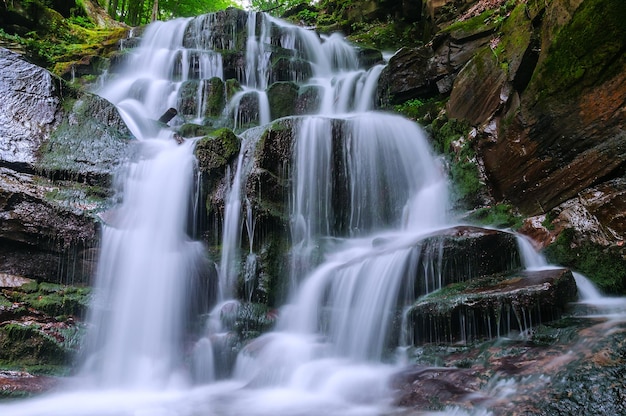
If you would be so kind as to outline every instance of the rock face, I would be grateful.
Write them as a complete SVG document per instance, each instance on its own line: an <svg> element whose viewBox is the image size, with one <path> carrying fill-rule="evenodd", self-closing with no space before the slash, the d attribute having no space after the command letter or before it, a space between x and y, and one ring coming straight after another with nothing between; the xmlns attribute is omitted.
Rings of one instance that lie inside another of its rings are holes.
<svg viewBox="0 0 626 416"><path fill-rule="evenodd" d="M623 242L626 238L623 217L624 198L623 185L626 162L625 104L626 100L626 37L620 23L626 16L623 4L616 0L569 1L561 0L546 2L532 0L521 2L481 1L466 5L454 3L463 12L461 16L438 15L436 22L448 21L429 43L420 48L403 49L391 58L380 79L379 96L382 107L396 105L409 100L444 99L449 96L442 121L451 120L468 123L473 129L468 142L482 182L488 185L492 201L511 204L524 215L533 217L522 230L543 247L553 244L561 231L572 228L576 235L571 244L581 247L585 241L600 245L595 251L611 252L615 265L624 255ZM594 275L617 274L616 281L626 281L626 275L612 267L589 276L604 287L623 287L623 283L607 285L606 278ZM569 257L568 264L578 270L596 269ZM566 256L556 256L553 261L563 260Z"/></svg>
<svg viewBox="0 0 626 416"><path fill-rule="evenodd" d="M498 37L492 37L489 45L476 54L457 76L448 105L449 115L464 118L476 126L490 126L480 148L487 175L491 181L496 195L512 201L526 214L542 213L573 197L583 190L620 174L625 159L624 106L626 99L626 70L623 49L626 40L617 20L624 7L611 0L596 0L587 2L556 1L547 5L537 2L517 6L506 20ZM593 51L606 48L602 57ZM605 66L604 70L597 69L596 65Z"/></svg>
<svg viewBox="0 0 626 416"><path fill-rule="evenodd" d="M0 213L0 273L50 281L58 281L66 283L89 281L94 266L95 248L98 243L98 222L95 215L105 205L112 174L120 162L131 155L131 135L113 105L100 98L86 93L78 93L46 71L21 59L18 55L5 49L0 49L1 80L0 89L3 99L0 104ZM47 176L39 176L37 172L42 172Z"/></svg>
<svg viewBox="0 0 626 416"><path fill-rule="evenodd" d="M36 153L42 143L48 139L51 133L60 121L59 116L63 91L61 81L42 68L32 65L21 59L19 55L0 47L0 95L2 99L0 103L0 159L6 163L12 163L32 166L36 160Z"/></svg>

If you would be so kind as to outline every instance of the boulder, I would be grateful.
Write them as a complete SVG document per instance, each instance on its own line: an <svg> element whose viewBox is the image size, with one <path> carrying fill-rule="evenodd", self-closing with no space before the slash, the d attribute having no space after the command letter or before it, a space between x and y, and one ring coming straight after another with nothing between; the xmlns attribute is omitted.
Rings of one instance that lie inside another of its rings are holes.
<svg viewBox="0 0 626 416"><path fill-rule="evenodd" d="M70 90L64 90L62 81L54 76L44 69L31 64L22 59L19 55L4 48L0 48L0 108L0 162L23 165L32 167L37 159L37 152L42 143L46 141L54 130L60 124L62 111L61 104L64 95L70 94Z"/></svg>
<svg viewBox="0 0 626 416"><path fill-rule="evenodd" d="M296 108L296 101L298 97L298 85L292 82L278 82L273 84L268 88L267 92L271 113L271 118L275 119L295 114Z"/></svg>
<svg viewBox="0 0 626 416"><path fill-rule="evenodd" d="M61 119L57 127L49 136L48 140L39 147L37 167L56 178L75 180L87 183L91 185L107 186L111 183L112 175L121 164L132 156L137 143L113 104L98 96L87 93L82 93L65 116ZM65 105L72 103L66 100Z"/></svg>
<svg viewBox="0 0 626 416"><path fill-rule="evenodd" d="M448 342L452 343L461 342L465 343L481 339L510 335L513 330L523 335L537 325L559 318L569 303L577 299L576 283L571 272L566 269L551 269L538 271L526 271L510 274L499 274L473 280L463 284L450 285L419 300L412 305L408 313L413 324L413 340L415 344Z"/></svg>
<svg viewBox="0 0 626 416"><path fill-rule="evenodd" d="M459 226L433 232L435 233L425 237L416 244L413 256L417 261L414 270L413 286L416 297L427 294L449 284L466 282L484 276L500 273L507 273L521 270L521 265L516 236L511 233L471 226Z"/></svg>

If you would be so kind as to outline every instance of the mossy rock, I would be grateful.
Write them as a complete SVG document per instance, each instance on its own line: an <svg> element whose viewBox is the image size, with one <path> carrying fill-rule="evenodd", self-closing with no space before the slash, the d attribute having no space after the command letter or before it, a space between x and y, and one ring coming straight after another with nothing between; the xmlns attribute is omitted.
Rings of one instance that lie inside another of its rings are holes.
<svg viewBox="0 0 626 416"><path fill-rule="evenodd" d="M271 111L271 118L275 119L295 114L296 108L296 101L298 97L298 85L292 82L275 82L267 90L268 99Z"/></svg>
<svg viewBox="0 0 626 416"><path fill-rule="evenodd" d="M66 100L64 104L69 107L68 115L50 137L39 149L39 160L36 168L48 173L56 178L78 180L93 185L109 186L114 170L132 153L133 137L115 107L107 101L93 94L83 93L78 100Z"/></svg>
<svg viewBox="0 0 626 416"><path fill-rule="evenodd" d="M319 110L323 93L323 90L320 86L312 85L302 86L298 89L299 93L295 105L295 114L299 115L316 114Z"/></svg>
<svg viewBox="0 0 626 416"><path fill-rule="evenodd" d="M599 84L611 78L624 68L624 46L626 42L626 32L623 28L626 17L626 4L621 0L587 0L582 2L567 25L554 31L555 35L545 55L545 60L539 63L538 73L533 82L533 89L541 99L559 94L559 101L565 100L564 96L575 97L585 88Z"/></svg>
<svg viewBox="0 0 626 416"><path fill-rule="evenodd" d="M68 359L67 352L50 336L42 332L37 325L26 325L15 323L11 323L0 326L0 360L4 361L20 363L23 365L36 365L40 364L57 365L63 365L67 363Z"/></svg>
<svg viewBox="0 0 626 416"><path fill-rule="evenodd" d="M226 101L226 85L219 77L214 77L205 82L205 93L206 107L204 116L216 117L222 114Z"/></svg>
<svg viewBox="0 0 626 416"><path fill-rule="evenodd" d="M238 80L233 78L231 78L226 80L225 85L226 99L229 100L237 93L243 90Z"/></svg>
<svg viewBox="0 0 626 416"><path fill-rule="evenodd" d="M626 248L617 246L603 246L590 241L577 241L574 229L569 228L562 231L554 242L544 249L544 253L548 261L571 268L584 274L604 292L608 294L618 294L622 295L626 293Z"/></svg>
<svg viewBox="0 0 626 416"><path fill-rule="evenodd" d="M240 146L240 141L233 131L227 128L223 128L215 131L197 142L196 146L195 153L200 171L204 173L209 173L216 169L222 169L237 156Z"/></svg>
<svg viewBox="0 0 626 416"><path fill-rule="evenodd" d="M52 317L61 317L76 316L81 317L85 315L90 299L91 292L90 288L84 287L68 286L57 284L43 282L38 284L35 282L28 283L15 290L5 290L4 294L13 302L23 303L26 307L34 309Z"/></svg>
<svg viewBox="0 0 626 416"><path fill-rule="evenodd" d="M313 71L311 65L308 61L302 59L290 57L281 57L272 62L270 72L270 82L292 81L301 82L305 82L313 75Z"/></svg>
<svg viewBox="0 0 626 416"><path fill-rule="evenodd" d="M467 40L478 37L485 36L495 31L497 27L497 23L492 18L496 10L491 8L490 10L486 10L480 14L464 21L458 21L454 23L442 30L442 33L448 33L454 40Z"/></svg>
<svg viewBox="0 0 626 416"><path fill-rule="evenodd" d="M419 300L410 308L409 315L412 321L415 344L428 343L441 343L470 342L480 339L509 335L511 331L523 332L533 328L539 322L547 322L560 318L567 308L569 303L577 300L577 287L571 271L564 268L538 271L527 271L511 274L494 275L466 282L450 285Z"/></svg>

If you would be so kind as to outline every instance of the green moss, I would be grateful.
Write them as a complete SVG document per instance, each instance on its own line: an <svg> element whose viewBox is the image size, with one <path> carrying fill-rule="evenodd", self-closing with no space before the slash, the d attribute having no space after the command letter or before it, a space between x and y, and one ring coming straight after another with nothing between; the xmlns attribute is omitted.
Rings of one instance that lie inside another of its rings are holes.
<svg viewBox="0 0 626 416"><path fill-rule="evenodd" d="M215 130L213 127L200 125L191 123L186 123L178 128L178 134L183 137L187 138L196 137L207 136L211 134Z"/></svg>
<svg viewBox="0 0 626 416"><path fill-rule="evenodd" d="M225 128L213 132L210 136L207 136L199 140L196 145L195 153L199 163L199 170L206 172L218 168L222 168L235 156L238 151L239 145L239 141L236 135L229 129Z"/></svg>
<svg viewBox="0 0 626 416"><path fill-rule="evenodd" d="M295 103L298 96L298 86L292 82L276 82L269 87L267 93L270 106L272 119L275 119L295 114Z"/></svg>
<svg viewBox="0 0 626 416"><path fill-rule="evenodd" d="M234 95L242 90L242 88L239 82L235 79L228 79L225 83L226 99L228 100L232 99Z"/></svg>
<svg viewBox="0 0 626 416"><path fill-rule="evenodd" d="M42 332L37 325L26 325L10 323L0 327L0 359L22 365L30 365L30 366L43 364L52 365L63 365L67 363L67 358L66 351L50 336Z"/></svg>
<svg viewBox="0 0 626 416"><path fill-rule="evenodd" d="M537 82L536 89L543 98L550 96L558 92L573 95L579 93L583 88L595 85L609 79L621 70L624 64L624 46L626 42L626 31L623 24L626 19L626 3L622 0L585 0L576 11L571 22L559 31L551 45L546 58L540 69L540 76Z"/></svg>
<svg viewBox="0 0 626 416"><path fill-rule="evenodd" d="M469 221L485 226L490 226L498 228L510 228L515 230L521 227L522 223L522 217L517 213L515 211L513 206L506 204L496 204L496 205L475 210L470 213L468 217Z"/></svg>
<svg viewBox="0 0 626 416"><path fill-rule="evenodd" d="M457 204L462 208L469 209L479 204L479 197L485 186L481 181L474 150L470 141L466 139L458 140L462 138L467 138L471 126L465 121L454 119L438 119L432 122L428 129L432 136L434 149L445 156L449 163L449 173L453 186L453 195ZM456 142L454 147L452 142Z"/></svg>
<svg viewBox="0 0 626 416"><path fill-rule="evenodd" d="M498 9L489 9L491 10L486 10L480 14L464 21L457 21L441 31L444 33L450 33L455 37L460 38L487 31L494 30L499 22L494 21L493 17Z"/></svg>
<svg viewBox="0 0 626 416"><path fill-rule="evenodd" d="M38 283L35 281L31 281L27 283L26 283L19 287L19 290L26 293L32 293L37 292L38 288Z"/></svg>
<svg viewBox="0 0 626 416"><path fill-rule="evenodd" d="M560 264L582 273L595 283L603 292L610 294L626 294L626 253L621 247L606 247L587 241L577 244L575 240L575 231L571 229L565 229L560 233L555 242L548 246L544 251L547 259L552 263Z"/></svg>
<svg viewBox="0 0 626 416"><path fill-rule="evenodd" d="M83 316L88 306L90 298L90 288L80 287L66 286L48 283L41 283L38 285L34 282L35 286L30 283L26 284L15 290L6 290L5 295L10 301L24 303L26 307L37 310L53 317Z"/></svg>
<svg viewBox="0 0 626 416"><path fill-rule="evenodd" d="M215 117L221 115L222 112L225 105L226 92L226 88L224 83L221 79L217 77L213 77L208 81L209 85L209 93L207 98L206 115Z"/></svg>
<svg viewBox="0 0 626 416"><path fill-rule="evenodd" d="M72 17L66 19L54 10L48 8L46 1L30 0L14 10L21 16L26 27L27 33L7 33L0 30L0 39L21 45L25 50L27 57L32 61L49 69L57 75L62 75L69 72L70 68L87 56L103 56L108 52L116 49L116 42L125 35L126 30L118 28L112 29L96 28L83 14L75 12Z"/></svg>

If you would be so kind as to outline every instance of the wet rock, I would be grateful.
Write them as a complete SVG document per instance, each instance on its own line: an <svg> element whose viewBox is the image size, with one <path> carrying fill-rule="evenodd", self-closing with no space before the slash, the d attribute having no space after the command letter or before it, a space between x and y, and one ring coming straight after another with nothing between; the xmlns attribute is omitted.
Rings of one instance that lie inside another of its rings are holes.
<svg viewBox="0 0 626 416"><path fill-rule="evenodd" d="M42 68L36 66L26 62L19 55L4 48L0 48L0 95L2 99L0 103L0 160L6 163L14 163L32 166L37 159L37 152L41 144L47 140L60 122L62 96L70 91L64 91L61 81Z"/></svg>
<svg viewBox="0 0 626 416"><path fill-rule="evenodd" d="M513 234L500 231L469 226L460 226L438 231L433 236L428 236L419 242L414 250L414 256L419 260L415 270L414 288L416 297L420 296L452 283L466 282L479 277L500 273L505 273L519 270L521 265L516 238Z"/></svg>
<svg viewBox="0 0 626 416"><path fill-rule="evenodd" d="M298 85L292 82L277 82L270 86L267 91L269 103L271 111L271 118L275 119L295 114L296 108L296 101L298 97Z"/></svg>
<svg viewBox="0 0 626 416"><path fill-rule="evenodd" d="M96 247L98 238L96 224L93 218L85 214L85 210L91 208L81 203L81 198L65 208L49 197L51 192L59 192L59 188L53 184L31 175L18 173L5 168L0 168L0 250L0 273L4 273L49 281L66 280L85 281L89 279L93 268L94 256L89 254L92 247Z"/></svg>
<svg viewBox="0 0 626 416"><path fill-rule="evenodd" d="M178 128L178 133L181 137L186 138L207 136L211 134L215 130L213 127L196 124L190 123L186 123Z"/></svg>
<svg viewBox="0 0 626 416"><path fill-rule="evenodd" d="M216 169L222 169L239 153L240 142L239 138L229 129L221 129L214 132L210 135L200 140L196 146L195 153L198 160L198 168L203 173L210 173Z"/></svg>
<svg viewBox="0 0 626 416"><path fill-rule="evenodd" d="M525 271L513 274L496 275L473 280L468 283L449 286L418 301L412 306L409 312L413 323L415 343L470 342L479 339L506 335L513 331L524 333L538 323L559 319L569 303L577 299L577 289L572 273L566 269L553 269L538 271Z"/></svg>
<svg viewBox="0 0 626 416"><path fill-rule="evenodd" d="M278 59L274 59L271 65L270 72L270 82L273 83L283 81L303 82L309 79L313 74L311 65L307 60L290 57L279 57Z"/></svg>
<svg viewBox="0 0 626 416"><path fill-rule="evenodd" d="M505 87L507 75L501 68L489 47L483 49L473 57L471 61L461 70L455 80L447 107L448 115L453 118L460 118L468 120L474 125L487 121L502 103L501 94ZM480 84L474 81L480 79Z"/></svg>
<svg viewBox="0 0 626 416"><path fill-rule="evenodd" d="M623 103L626 99L626 61L612 40L623 37L619 20L613 12L621 7L611 0L600 0L589 2L552 2L545 11L541 27L541 47L533 74L518 103L498 125L500 129L499 137L483 143L481 151L487 173L497 197L509 198L525 215L535 215L547 212L585 189L622 175L622 169L626 155L626 134L623 129L624 114ZM592 52L601 49L607 52L601 56Z"/></svg>
<svg viewBox="0 0 626 416"><path fill-rule="evenodd" d="M294 119L284 119L273 123L265 132L257 144L255 164L246 184L246 193L251 198L257 218L261 221L271 218L278 219L286 219L285 204L289 190L288 169L292 156L292 151L295 139L294 134L295 123Z"/></svg>
<svg viewBox="0 0 626 416"><path fill-rule="evenodd" d="M299 94L296 100L295 107L295 114L300 115L310 114L314 114L318 112L321 104L321 96L323 92L321 88L317 86L307 86L299 88Z"/></svg>
<svg viewBox="0 0 626 416"><path fill-rule="evenodd" d="M359 62L360 66L364 68L369 68L373 66L378 64L382 64L384 61L381 51L371 48L359 48L357 51L357 55Z"/></svg>
<svg viewBox="0 0 626 416"><path fill-rule="evenodd" d="M221 51L230 50L237 50L241 51L245 49L246 36L245 31L247 23L247 13L243 10L231 7L225 10L196 17L188 25L184 35L183 45L185 48Z"/></svg>
<svg viewBox="0 0 626 416"><path fill-rule="evenodd" d="M60 381L59 378L50 376L36 375L23 371L18 371L4 370L0 372L0 398L20 398L31 395L38 394L48 391L57 386Z"/></svg>
<svg viewBox="0 0 626 416"><path fill-rule="evenodd" d="M178 92L178 110L188 119L192 119L218 116L222 114L226 102L225 85L221 78L214 77L208 80L191 80L183 82Z"/></svg>
<svg viewBox="0 0 626 416"><path fill-rule="evenodd" d="M474 371L467 369L435 367L429 367L421 365L412 365L391 378L391 387L399 393L395 395L394 404L401 407L413 407L417 409L437 409L450 405L458 405L462 404L469 405L481 402L481 397L478 392L482 383L479 377Z"/></svg>
<svg viewBox="0 0 626 416"><path fill-rule="evenodd" d="M580 194L579 198L588 211L596 217L603 228L612 236L617 236L620 241L626 239L626 178L621 177L608 181L587 189Z"/></svg>
<svg viewBox="0 0 626 416"><path fill-rule="evenodd" d="M243 129L258 125L260 121L260 111L259 94L255 91L251 91L249 92L245 92L239 99L233 109L235 122L234 129Z"/></svg>
<svg viewBox="0 0 626 416"><path fill-rule="evenodd" d="M403 48L399 51L390 59L388 64L380 75L378 87L378 95L383 103L394 105L418 97L431 96L437 93L437 87L435 81L436 74L433 66L431 60L433 53L432 49L425 47L420 48Z"/></svg>
<svg viewBox="0 0 626 416"><path fill-rule="evenodd" d="M39 151L40 158L37 167L60 179L68 179L84 181L92 185L108 185L114 172L118 166L132 156L135 142L131 133L120 116L114 105L104 99L95 95L84 93L73 105L66 118L63 118L58 126L50 135L47 141L40 146Z"/></svg>

